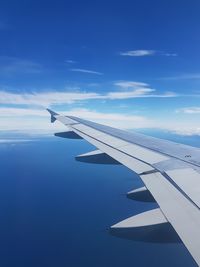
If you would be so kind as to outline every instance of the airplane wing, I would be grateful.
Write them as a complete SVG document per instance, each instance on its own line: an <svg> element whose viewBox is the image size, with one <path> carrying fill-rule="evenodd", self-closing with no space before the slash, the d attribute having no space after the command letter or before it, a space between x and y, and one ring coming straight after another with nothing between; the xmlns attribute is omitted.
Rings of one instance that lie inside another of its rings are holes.
<svg viewBox="0 0 200 267"><path fill-rule="evenodd" d="M110 227L119 229L150 226L155 226L168 223L172 226L179 236L198 265L200 266L200 149L193 147L176 143L169 141L147 136L141 134L128 132L71 116L66 116L60 115L53 111L47 109L51 115L51 122L57 120L67 126L69 130L63 133L57 133L55 135L67 138L84 139L93 145L98 148L98 150L77 156L77 160L81 161L90 162L118 164L122 164L139 175L146 186L128 193L137 196L145 192L150 192L152 196L158 204L159 208L131 217Z"/></svg>

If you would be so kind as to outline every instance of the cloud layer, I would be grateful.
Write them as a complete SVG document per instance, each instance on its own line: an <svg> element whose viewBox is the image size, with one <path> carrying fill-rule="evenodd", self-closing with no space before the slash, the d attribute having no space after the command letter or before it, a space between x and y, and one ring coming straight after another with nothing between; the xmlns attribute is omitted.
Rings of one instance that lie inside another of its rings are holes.
<svg viewBox="0 0 200 267"><path fill-rule="evenodd" d="M59 123L53 124L50 123L49 114L46 110L42 109L35 109L13 108L0 108L1 119L0 122L0 131L10 131L25 132L31 134L46 134L52 133L58 131L66 130L65 126ZM130 129L147 127L151 125L151 121L143 116L115 113L108 113L100 112L93 110L85 109L72 109L68 111L66 115L70 115L80 117L119 128Z"/></svg>
<svg viewBox="0 0 200 267"><path fill-rule="evenodd" d="M131 130L133 129L150 128L159 129L171 132L176 134L183 135L200 135L200 128L196 122L188 121L187 124L182 121L174 119L173 121L170 119L164 119L160 120L156 119L152 119L148 117L139 115L131 115L128 113L119 113L99 112L99 111L82 108L80 109L71 109L66 113L62 111L62 114L70 115L94 121L100 123L118 128ZM13 131L14 135L19 134L25 134L29 136L47 135L51 135L56 132L62 131L66 131L68 129L66 127L58 122L51 124L50 121L49 114L46 110L42 109L8 108L0 108L0 132L6 132L6 137L9 131Z"/></svg>
<svg viewBox="0 0 200 267"><path fill-rule="evenodd" d="M152 98L157 97L163 98L164 97L174 97L178 96L175 93L171 92L157 93L155 89L150 88L148 84L139 82L129 81L121 81L113 83L121 88L127 90L119 91L111 91L104 94L92 92L87 92L74 90L68 91L49 91L45 92L25 93L20 93L20 94L4 91L0 91L0 104L27 105L34 105L47 107L48 106L55 105L68 104L73 103L77 101L82 101L94 99L110 100L123 99L139 98L150 97Z"/></svg>
<svg viewBox="0 0 200 267"><path fill-rule="evenodd" d="M172 92L166 92L158 93L155 89L151 88L149 84L144 82L124 80L112 82L116 89L103 93L81 91L77 89L73 90L57 91L49 91L26 93L16 93L5 91L0 91L0 132L6 131L23 132L29 135L42 134L50 134L57 131L65 131L66 127L60 124L54 125L56 124L51 125L48 118L49 114L45 110L46 107L51 106L56 109L58 108L63 110L66 104L87 101L88 107L90 106L89 100L109 100L111 101L123 99L146 98L161 98L176 97L180 96ZM162 129L179 134L190 135L196 134L200 136L200 128L198 128L198 124L195 120L191 120L187 123L183 120L179 120L180 115L178 113L196 114L200 113L200 107L188 107L177 110L171 111L174 115L173 120L167 116L167 118L157 119L148 113L147 116L130 114L125 108L122 113L103 112L98 110L98 104L97 106L97 110L94 110L94 102L92 102L93 108L91 109L75 109L68 105L67 108L67 114L83 118L116 127L117 128L129 129L140 128L153 128Z"/></svg>

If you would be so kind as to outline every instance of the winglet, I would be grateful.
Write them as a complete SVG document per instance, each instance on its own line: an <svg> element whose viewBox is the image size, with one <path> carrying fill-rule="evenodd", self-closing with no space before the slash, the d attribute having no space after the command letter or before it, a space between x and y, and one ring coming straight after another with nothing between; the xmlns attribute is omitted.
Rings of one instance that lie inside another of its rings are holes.
<svg viewBox="0 0 200 267"><path fill-rule="evenodd" d="M55 116L58 115L59 115L59 114L47 108L46 110L50 113L51 117L51 123L55 122L56 120Z"/></svg>

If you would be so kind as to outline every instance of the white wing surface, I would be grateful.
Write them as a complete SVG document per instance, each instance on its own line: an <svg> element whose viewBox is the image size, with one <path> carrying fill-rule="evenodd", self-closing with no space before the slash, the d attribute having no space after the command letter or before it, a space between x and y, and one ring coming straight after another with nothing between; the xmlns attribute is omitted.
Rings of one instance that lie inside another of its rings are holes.
<svg viewBox="0 0 200 267"><path fill-rule="evenodd" d="M138 227L146 225L153 226L168 223L173 227L187 248L198 265L200 266L200 149L193 147L151 137L135 133L131 133L71 116L62 116L48 109L51 115L51 122L57 120L63 123L71 130L67 132L59 135L63 137L78 138L83 138L99 149L79 156L83 162L85 157L87 162L105 163L105 159L110 160L110 164L122 164L130 169L139 175L144 183L145 187L140 190L136 190L130 194L143 193L147 190L158 204L159 208L150 212L134 216L112 226L112 228L125 228Z"/></svg>

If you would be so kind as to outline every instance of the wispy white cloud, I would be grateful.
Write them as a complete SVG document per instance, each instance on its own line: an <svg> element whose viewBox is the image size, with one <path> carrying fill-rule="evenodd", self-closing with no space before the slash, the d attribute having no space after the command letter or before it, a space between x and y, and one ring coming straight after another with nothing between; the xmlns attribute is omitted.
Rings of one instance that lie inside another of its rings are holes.
<svg viewBox="0 0 200 267"><path fill-rule="evenodd" d="M26 93L22 93L20 94L3 91L0 91L0 104L15 104L30 105L47 106L51 105L68 104L72 103L76 101L81 101L101 98L99 94L95 93L79 92L68 92L52 91L44 92Z"/></svg>
<svg viewBox="0 0 200 267"><path fill-rule="evenodd" d="M148 88L147 86L143 88L143 87L138 85L134 88L129 88L132 90L124 91L111 91L107 93L103 94L93 92L75 91L76 92L70 91L56 91L41 92L29 93L20 93L20 94L4 91L0 91L0 104L26 105L47 106L55 105L68 104L73 103L78 101L82 101L94 99L110 100L121 99L141 98L146 97L161 97L159 98L168 97L176 97L177 95L172 92L165 92L161 94L157 93L155 89ZM128 88L128 85L120 85L124 88Z"/></svg>
<svg viewBox="0 0 200 267"><path fill-rule="evenodd" d="M69 70L72 70L70 71L77 72L86 73L90 74L103 75L103 73L96 71L85 69L77 68L73 68Z"/></svg>
<svg viewBox="0 0 200 267"><path fill-rule="evenodd" d="M154 50L128 50L130 51L120 52L121 57L122 56L127 56L136 57L149 56L154 55L156 51Z"/></svg>
<svg viewBox="0 0 200 267"><path fill-rule="evenodd" d="M149 87L149 84L143 82L131 81L118 81L114 82L114 85L118 86L125 89L132 88L138 88L145 87Z"/></svg>
<svg viewBox="0 0 200 267"><path fill-rule="evenodd" d="M155 95L151 94L153 95L149 94L155 91L154 89L146 88L139 88L141 89L136 89L132 91L122 92L111 92L107 94L109 95L107 95L109 99L125 99L141 97L154 96L155 98Z"/></svg>
<svg viewBox="0 0 200 267"><path fill-rule="evenodd" d="M162 94L157 94L155 93L155 89L145 88L139 88L141 89L136 89L132 91L124 92L112 92L108 93L108 98L111 99L123 99L140 98L164 98L175 97L179 96L176 93L172 92L166 92Z"/></svg>
<svg viewBox="0 0 200 267"><path fill-rule="evenodd" d="M124 90L125 89L129 91L116 92L112 92L108 93L109 97L113 99L123 99L141 97L173 97L178 96L176 93L172 92L165 92L162 94L157 94L155 89L152 89L147 83L134 81L118 81L113 84Z"/></svg>
<svg viewBox="0 0 200 267"><path fill-rule="evenodd" d="M184 107L186 108L181 108L176 110L177 113L193 114L200 114L200 107Z"/></svg>
<svg viewBox="0 0 200 267"><path fill-rule="evenodd" d="M130 51L120 52L121 57L122 56L139 57L149 56L158 55L170 57L174 57L178 55L175 53L169 53L153 50L128 50Z"/></svg>

